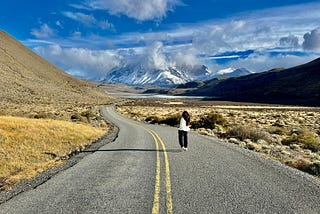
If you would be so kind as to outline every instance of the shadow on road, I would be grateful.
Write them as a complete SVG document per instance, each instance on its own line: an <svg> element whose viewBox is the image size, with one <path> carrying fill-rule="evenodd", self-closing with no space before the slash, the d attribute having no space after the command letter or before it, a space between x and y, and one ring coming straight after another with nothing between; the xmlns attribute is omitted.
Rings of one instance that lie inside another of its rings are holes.
<svg viewBox="0 0 320 214"><path fill-rule="evenodd" d="M102 152L158 152L156 151L162 152L167 151L165 152L172 153L177 153L181 152L181 149L169 149L165 150L159 149L160 150L152 149L133 149L127 148L129 149L105 149L91 150L87 150L81 151L81 153L85 153Z"/></svg>

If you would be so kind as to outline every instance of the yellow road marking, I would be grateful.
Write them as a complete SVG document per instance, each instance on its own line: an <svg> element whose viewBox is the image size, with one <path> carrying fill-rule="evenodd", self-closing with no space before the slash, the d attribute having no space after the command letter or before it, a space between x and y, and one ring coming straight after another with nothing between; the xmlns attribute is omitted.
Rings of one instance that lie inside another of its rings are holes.
<svg viewBox="0 0 320 214"><path fill-rule="evenodd" d="M164 143L158 134L152 130L149 131L153 132L156 135L160 142L162 146L164 154L165 160L166 177L165 182L166 180L166 200L167 212L168 214L172 214L172 200L171 187L170 170L169 162L167 153L166 148Z"/></svg>
<svg viewBox="0 0 320 214"><path fill-rule="evenodd" d="M161 170L160 164L160 160L159 147L158 142L156 138L153 134L148 131L152 136L155 142L156 146L156 154L157 158L156 165L156 175L155 186L154 199L153 203L152 214L158 214L159 212L159 207L160 189L160 177L161 179L160 172L160 168Z"/></svg>
<svg viewBox="0 0 320 214"><path fill-rule="evenodd" d="M170 173L170 169L168 157L165 145L160 136L154 131L150 129L144 127L138 124L136 124L123 120L122 119L123 122L131 124L139 127L147 131L153 138L155 142L156 148L156 158L157 156L156 165L156 173L155 188L154 199L153 203L152 214L158 214L159 212L160 196L160 189L161 169L160 157L159 148L159 143L160 141L163 150L165 161L165 169L166 173L165 177L166 189L166 202L167 212L168 214L172 214L172 201L171 186Z"/></svg>

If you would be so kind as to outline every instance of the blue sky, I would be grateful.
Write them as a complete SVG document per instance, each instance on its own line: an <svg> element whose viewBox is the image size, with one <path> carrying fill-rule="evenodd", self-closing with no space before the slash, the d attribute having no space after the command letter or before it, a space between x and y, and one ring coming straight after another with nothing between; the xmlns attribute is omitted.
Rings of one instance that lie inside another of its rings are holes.
<svg viewBox="0 0 320 214"><path fill-rule="evenodd" d="M77 0L73 1L59 0L45 2L38 0L12 0L0 2L0 28L13 36L30 48L56 65L69 73L86 78L99 78L114 68L141 61L148 61L151 67L162 68L184 64L204 64L214 71L229 67L244 67L256 72L267 70L276 67L290 67L307 62L320 56L320 1L304 0L283 0L279 1L261 0L198 0Z"/></svg>

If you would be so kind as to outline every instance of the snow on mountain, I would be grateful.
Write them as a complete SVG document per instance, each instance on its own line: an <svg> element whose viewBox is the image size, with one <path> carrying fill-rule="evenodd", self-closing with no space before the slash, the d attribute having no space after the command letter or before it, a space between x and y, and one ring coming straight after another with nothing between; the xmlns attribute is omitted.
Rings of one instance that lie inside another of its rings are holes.
<svg viewBox="0 0 320 214"><path fill-rule="evenodd" d="M227 69L223 69L218 71L214 74L212 75L217 78L228 77L244 76L247 75L254 73L250 71L245 68L237 68L239 69L233 68L225 68Z"/></svg>
<svg viewBox="0 0 320 214"><path fill-rule="evenodd" d="M184 53L167 53L161 42L156 42L146 49L144 54L140 54L134 50L123 50L123 57L120 61L119 66L108 71L100 80L102 81L122 83L129 85L147 85L172 86L198 80L207 80L218 77L225 77L246 75L252 73L245 68L237 69L230 68L222 70L215 73L211 71L192 55Z"/></svg>
<svg viewBox="0 0 320 214"><path fill-rule="evenodd" d="M244 68L234 69L236 68L228 68L220 70L216 72L211 72L206 66L202 65L196 65L192 66L188 65L175 66L171 66L161 69L146 67L143 65L138 63L136 64L132 64L116 68L112 70L105 76L99 80L103 81L123 83L129 85L148 85L169 86L174 86L179 84L183 84L188 82L200 80L207 80L215 78L232 77L248 75L254 73Z"/></svg>
<svg viewBox="0 0 320 214"><path fill-rule="evenodd" d="M114 69L107 74L102 80L103 81L124 83L130 85L152 85L167 86L171 86L197 80L202 80L207 78L210 73L209 69L205 66L201 65L190 66L186 65L178 66L172 66L162 69L155 69L147 68L139 63L135 65L129 65Z"/></svg>
<svg viewBox="0 0 320 214"><path fill-rule="evenodd" d="M223 75L232 73L235 69L233 68L228 68L220 70L217 72L217 75Z"/></svg>
<svg viewBox="0 0 320 214"><path fill-rule="evenodd" d="M105 72L108 72L99 79L103 81L124 83L130 85L148 85L172 86L185 83L191 81L209 79L211 72L207 67L201 64L194 55L189 53L171 52L165 49L165 48L161 42L157 42L145 48L143 55L135 50L123 50L122 52L123 57L120 61L119 66Z"/></svg>

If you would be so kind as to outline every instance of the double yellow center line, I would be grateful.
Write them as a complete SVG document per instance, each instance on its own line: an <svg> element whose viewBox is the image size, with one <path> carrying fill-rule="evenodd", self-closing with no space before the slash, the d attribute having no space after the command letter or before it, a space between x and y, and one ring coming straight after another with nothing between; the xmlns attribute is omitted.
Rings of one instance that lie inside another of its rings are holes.
<svg viewBox="0 0 320 214"><path fill-rule="evenodd" d="M159 147L159 142L160 142L164 154L165 162L165 173L166 193L166 201L167 213L170 214L172 213L172 198L171 189L170 172L170 168L169 164L168 157L165 145L160 137L157 133L152 130L144 128L146 130L150 133L154 140L156 145L157 154L156 175L155 187L154 200L153 205L152 214L157 214L159 213L159 209L160 189L160 179L161 175L160 171L161 169Z"/></svg>
<svg viewBox="0 0 320 214"><path fill-rule="evenodd" d="M122 121L132 125L137 126L147 131L153 138L155 143L156 149L156 171L155 188L153 206L152 210L152 214L158 214L159 212L160 205L161 173L161 165L160 152L159 148L160 148L159 144L161 144L162 150L164 155L165 163L165 172L166 198L166 202L167 214L172 214L172 201L171 186L170 173L170 169L167 151L164 143L160 136L154 131L137 124L126 121Z"/></svg>

